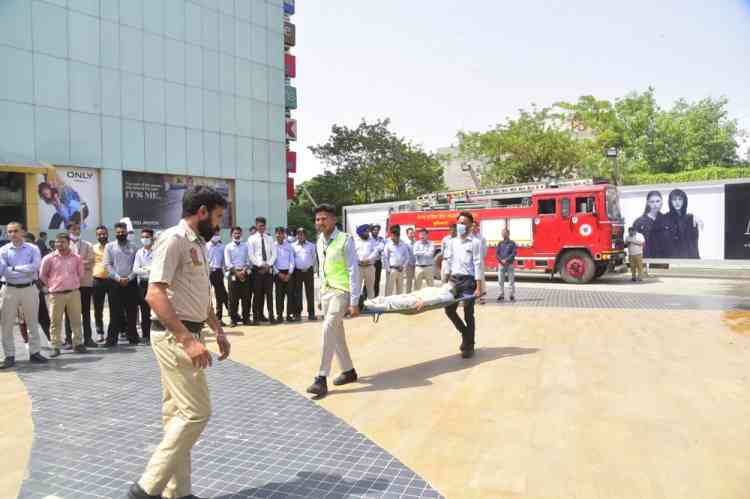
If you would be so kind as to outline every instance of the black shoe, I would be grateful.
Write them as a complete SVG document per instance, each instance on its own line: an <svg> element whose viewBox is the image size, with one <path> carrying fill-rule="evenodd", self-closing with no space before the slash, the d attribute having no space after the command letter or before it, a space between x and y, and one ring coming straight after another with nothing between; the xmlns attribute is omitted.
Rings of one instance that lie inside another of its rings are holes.
<svg viewBox="0 0 750 499"><path fill-rule="evenodd" d="M260 326L261 324L262 323L258 320L252 320L250 324L252 326Z"/></svg>
<svg viewBox="0 0 750 499"><path fill-rule="evenodd" d="M499 302L504 301L504 296L502 295L500 296L498 296L497 301Z"/></svg>
<svg viewBox="0 0 750 499"><path fill-rule="evenodd" d="M296 321L295 317L291 316L287 316L286 319L287 322L294 322Z"/></svg>
<svg viewBox="0 0 750 499"><path fill-rule="evenodd" d="M5 358L3 363L1 364L0 365L0 369L9 369L15 366L15 360L14 356L9 356Z"/></svg>
<svg viewBox="0 0 750 499"><path fill-rule="evenodd" d="M83 354L88 353L88 351L84 345L78 345L74 347L74 352L76 353Z"/></svg>
<svg viewBox="0 0 750 499"><path fill-rule="evenodd" d="M326 377L322 376L317 376L315 379L313 384L308 387L306 391L311 394L315 395L319 398L326 396L328 392Z"/></svg>
<svg viewBox="0 0 750 499"><path fill-rule="evenodd" d="M89 339L84 341L83 345L88 348L98 348L99 345L91 339Z"/></svg>
<svg viewBox="0 0 750 499"><path fill-rule="evenodd" d="M317 316L313 315L309 315L308 318L309 321L315 321L317 320Z"/></svg>
<svg viewBox="0 0 750 499"><path fill-rule="evenodd" d="M270 322L268 318L264 316L261 316L259 320L261 322Z"/></svg>
<svg viewBox="0 0 750 499"><path fill-rule="evenodd" d="M205 499L200 497L199 497L192 494L191 495L185 496L178 498L179 499Z"/></svg>
<svg viewBox="0 0 750 499"><path fill-rule="evenodd" d="M48 356L51 358L56 358L60 356L61 354L61 350L54 347L50 355Z"/></svg>
<svg viewBox="0 0 750 499"><path fill-rule="evenodd" d="M225 323L220 319L219 318L219 323L221 327L227 327L227 324Z"/></svg>
<svg viewBox="0 0 750 499"><path fill-rule="evenodd" d="M246 326L250 326L252 325L252 321L248 319L242 321L242 324Z"/></svg>
<svg viewBox="0 0 750 499"><path fill-rule="evenodd" d="M146 338L143 340L143 344L147 346L150 346L151 344L150 338Z"/></svg>
<svg viewBox="0 0 750 499"><path fill-rule="evenodd" d="M118 346L118 343L116 342L107 341L100 345L103 348L114 348Z"/></svg>
<svg viewBox="0 0 750 499"><path fill-rule="evenodd" d="M105 340L105 338L104 333L97 333L99 343L103 343Z"/></svg>
<svg viewBox="0 0 750 499"><path fill-rule="evenodd" d="M36 363L43 364L48 362L48 359L43 356L42 356L40 352L35 352L37 353L32 354L29 359L31 363Z"/></svg>
<svg viewBox="0 0 750 499"><path fill-rule="evenodd" d="M238 326L239 324L240 323L234 320L232 320L230 324L233 328Z"/></svg>
<svg viewBox="0 0 750 499"><path fill-rule="evenodd" d="M510 297L510 301L515 301L515 297L511 295Z"/></svg>
<svg viewBox="0 0 750 499"><path fill-rule="evenodd" d="M473 357L475 352L474 347L469 347L471 348L463 349L461 351L461 357L465 359L469 359Z"/></svg>
<svg viewBox="0 0 750 499"><path fill-rule="evenodd" d="M275 325L283 323L283 319L280 318L278 319L271 317L269 321L269 322L271 325Z"/></svg>
<svg viewBox="0 0 750 499"><path fill-rule="evenodd" d="M334 379L333 383L335 386L339 386L343 385L357 381L358 377L355 369L351 369L351 370L344 372L336 378Z"/></svg>
<svg viewBox="0 0 750 499"><path fill-rule="evenodd" d="M66 350L70 350L73 349L73 346L71 342L67 341L65 341L62 345L62 349Z"/></svg>
<svg viewBox="0 0 750 499"><path fill-rule="evenodd" d="M130 488L128 492L127 499L162 499L162 495L149 495L142 489L138 483L134 483Z"/></svg>

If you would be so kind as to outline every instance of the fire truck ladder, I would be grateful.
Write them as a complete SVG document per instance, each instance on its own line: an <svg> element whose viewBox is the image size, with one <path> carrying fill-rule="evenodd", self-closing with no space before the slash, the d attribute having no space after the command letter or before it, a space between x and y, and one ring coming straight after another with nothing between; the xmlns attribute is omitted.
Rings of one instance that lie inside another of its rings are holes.
<svg viewBox="0 0 750 499"><path fill-rule="evenodd" d="M423 210L440 210L473 209L485 208L491 206L493 201L527 197L533 192L558 187L570 187L586 185L591 185L595 182L591 179L578 179L580 180L552 181L504 185L488 188L438 192L417 196L416 204Z"/></svg>

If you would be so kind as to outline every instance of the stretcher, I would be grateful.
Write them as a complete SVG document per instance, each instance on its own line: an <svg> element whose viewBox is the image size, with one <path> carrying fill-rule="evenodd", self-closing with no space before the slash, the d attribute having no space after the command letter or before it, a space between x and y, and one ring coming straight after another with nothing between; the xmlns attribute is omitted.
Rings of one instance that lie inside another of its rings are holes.
<svg viewBox="0 0 750 499"><path fill-rule="evenodd" d="M398 310L386 310L382 311L378 310L368 310L366 306L360 313L361 316L371 316L374 323L377 323L383 314L417 315L429 311L447 307L454 304L459 304L471 300L475 300L478 298L473 294L460 296L452 300L424 306L420 309L413 308ZM480 297L485 295L487 293L482 293Z"/></svg>

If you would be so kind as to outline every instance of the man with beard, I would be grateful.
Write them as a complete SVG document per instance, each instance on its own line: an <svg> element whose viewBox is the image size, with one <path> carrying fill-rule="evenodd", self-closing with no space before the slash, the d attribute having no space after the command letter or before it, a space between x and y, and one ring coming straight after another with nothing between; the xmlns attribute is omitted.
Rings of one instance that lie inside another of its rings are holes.
<svg viewBox="0 0 750 499"><path fill-rule="evenodd" d="M366 224L358 226L356 230L358 237L355 244L357 253L360 275L360 286L364 286L359 305L361 309L365 299L365 293L367 299L373 299L375 296L375 263L379 261L379 255L378 246L374 238L370 236L369 225Z"/></svg>
<svg viewBox="0 0 750 499"><path fill-rule="evenodd" d="M375 273L374 290L374 296L379 296L381 278L383 265L382 258L386 243L385 238L378 236L382 226L378 224L373 224L370 228L371 236L377 248L378 254L374 264Z"/></svg>
<svg viewBox="0 0 750 499"><path fill-rule="evenodd" d="M126 224L118 221L115 225L116 235L116 241L108 243L105 249L104 261L109 277L113 283L110 292L110 320L105 347L115 347L118 343L118 334L126 328L123 322L127 321L127 339L132 346L140 343L137 332L137 318L139 298L139 291L134 267L135 257L137 250L135 246L128 241L128 229Z"/></svg>
<svg viewBox="0 0 750 499"><path fill-rule="evenodd" d="M230 355L230 345L211 307L209 269L206 252L206 241L210 240L222 219L227 202L219 193L209 187L197 186L187 189L183 198L183 217L179 224L165 231L155 245L148 292L146 299L157 318L152 327L152 348L160 368L163 388L162 418L164 426L164 435L139 481L130 487L127 499L184 498L198 499L191 491L191 450L207 424L211 413L210 397L204 369L212 365L211 353L206 349L203 330L206 323L214 332L222 361Z"/></svg>
<svg viewBox="0 0 750 499"><path fill-rule="evenodd" d="M107 299L111 309L111 296L112 282L109 278L108 272L104 262L104 256L108 241L108 230L106 226L101 225L96 228L96 233L97 243L92 248L94 255L93 280L93 299L95 323L99 343L104 342L103 310L105 298Z"/></svg>

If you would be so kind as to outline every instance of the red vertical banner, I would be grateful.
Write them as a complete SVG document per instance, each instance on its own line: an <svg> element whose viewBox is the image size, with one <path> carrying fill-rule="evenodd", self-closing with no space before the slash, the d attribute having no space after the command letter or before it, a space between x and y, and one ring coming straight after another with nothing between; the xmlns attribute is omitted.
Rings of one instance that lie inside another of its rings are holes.
<svg viewBox="0 0 750 499"><path fill-rule="evenodd" d="M288 118L286 120L286 140L293 141L297 141L297 120Z"/></svg>
<svg viewBox="0 0 750 499"><path fill-rule="evenodd" d="M296 78L296 56L288 53L285 53L285 76L288 78Z"/></svg>
<svg viewBox="0 0 750 499"><path fill-rule="evenodd" d="M287 151L286 153L287 173L296 173L297 169L297 156L296 151Z"/></svg>
<svg viewBox="0 0 750 499"><path fill-rule="evenodd" d="M288 200L296 199L295 198L295 190L294 179L291 177L287 177L287 196Z"/></svg>

